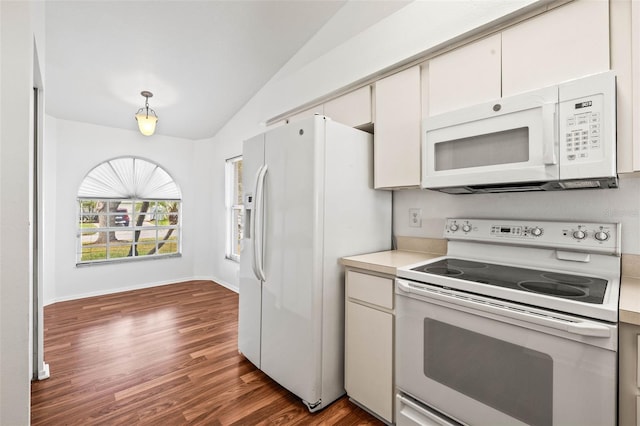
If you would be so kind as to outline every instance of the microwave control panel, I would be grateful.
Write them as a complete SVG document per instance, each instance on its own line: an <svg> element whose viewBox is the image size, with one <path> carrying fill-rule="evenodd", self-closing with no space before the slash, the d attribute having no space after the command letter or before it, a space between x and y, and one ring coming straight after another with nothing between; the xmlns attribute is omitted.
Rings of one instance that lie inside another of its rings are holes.
<svg viewBox="0 0 640 426"><path fill-rule="evenodd" d="M565 102L561 104L560 125L560 154L570 163L598 161L603 157L602 127L603 123L603 95L599 94Z"/></svg>
<svg viewBox="0 0 640 426"><path fill-rule="evenodd" d="M599 177L616 176L616 85L615 76L612 70L568 82L559 85L558 125L560 172L561 180L582 179L589 177Z"/></svg>

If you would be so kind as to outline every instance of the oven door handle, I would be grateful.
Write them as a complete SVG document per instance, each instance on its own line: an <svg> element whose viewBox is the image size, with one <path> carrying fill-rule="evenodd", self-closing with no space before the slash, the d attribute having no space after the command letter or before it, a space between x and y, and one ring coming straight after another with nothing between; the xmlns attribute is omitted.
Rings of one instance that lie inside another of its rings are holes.
<svg viewBox="0 0 640 426"><path fill-rule="evenodd" d="M609 337L611 333L609 328L601 325L585 322L576 322L567 325L567 331L576 334L593 337Z"/></svg>
<svg viewBox="0 0 640 426"><path fill-rule="evenodd" d="M432 299L438 300L473 309L534 324L543 326L587 337L608 338L611 336L611 329L604 325L588 321L571 321L559 318L551 317L533 312L513 306L502 304L496 300L491 302L479 299L471 295L466 296L459 295L447 289L440 289L434 290L420 284L407 282L403 280L397 280L398 287L401 291Z"/></svg>

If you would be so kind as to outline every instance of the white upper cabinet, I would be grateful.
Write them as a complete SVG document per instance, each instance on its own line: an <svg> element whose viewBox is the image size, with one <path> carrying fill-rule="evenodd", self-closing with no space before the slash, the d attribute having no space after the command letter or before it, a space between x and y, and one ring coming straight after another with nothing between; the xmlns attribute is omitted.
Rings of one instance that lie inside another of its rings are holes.
<svg viewBox="0 0 640 426"><path fill-rule="evenodd" d="M560 7L507 29L502 34L502 96L508 96L611 69L610 68L609 53L609 2L601 0L579 0Z"/></svg>
<svg viewBox="0 0 640 426"><path fill-rule="evenodd" d="M428 84L426 88L428 103L428 116L433 116L445 112L493 100L501 96L501 34L496 34L439 56L428 62Z"/></svg>
<svg viewBox="0 0 640 426"><path fill-rule="evenodd" d="M637 84L633 80L640 76L638 61L640 50L640 4L626 0L610 2L611 41L611 68L615 73L616 79L617 125L617 165L618 173L631 172L640 170L640 141L636 130L638 122L636 105L640 103L633 99L638 92Z"/></svg>
<svg viewBox="0 0 640 426"><path fill-rule="evenodd" d="M515 25L501 32L438 56L429 61L428 84L424 89L427 93L428 105L428 117L449 111L540 88L588 75L610 70L609 2L602 0L577 0Z"/></svg>
<svg viewBox="0 0 640 426"><path fill-rule="evenodd" d="M320 104L306 110L297 113L287 118L287 122L290 123L298 121L307 118L311 117L317 114L324 115L324 105Z"/></svg>
<svg viewBox="0 0 640 426"><path fill-rule="evenodd" d="M374 186L378 189L384 188L389 189L405 187L419 187L420 179L421 94L420 66L415 66L377 81L375 85L375 123L374 146Z"/></svg>
<svg viewBox="0 0 640 426"><path fill-rule="evenodd" d="M612 64L617 76L617 101L618 105L617 114L618 121L617 127L618 173L640 172L640 30L640 2L634 1L616 1L611 4L612 21Z"/></svg>
<svg viewBox="0 0 640 426"><path fill-rule="evenodd" d="M371 86L366 86L329 101L324 104L324 115L336 121L351 127L357 127L372 123L372 114L371 109L372 105Z"/></svg>
<svg viewBox="0 0 640 426"><path fill-rule="evenodd" d="M287 118L287 122L294 122L317 114L326 116L337 122L353 127L359 127L372 123L372 86L366 86L345 94L339 97L297 113Z"/></svg>

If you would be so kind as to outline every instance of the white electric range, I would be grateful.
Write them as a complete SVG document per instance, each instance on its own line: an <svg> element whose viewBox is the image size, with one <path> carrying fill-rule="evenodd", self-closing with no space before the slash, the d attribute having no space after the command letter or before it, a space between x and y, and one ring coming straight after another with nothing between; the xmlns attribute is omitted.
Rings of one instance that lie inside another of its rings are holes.
<svg viewBox="0 0 640 426"><path fill-rule="evenodd" d="M443 424L615 425L616 420L617 354L617 329L620 271L620 224L472 219L447 219L444 234L449 241L447 256L398 269L396 284L396 345L397 421L398 425Z"/></svg>

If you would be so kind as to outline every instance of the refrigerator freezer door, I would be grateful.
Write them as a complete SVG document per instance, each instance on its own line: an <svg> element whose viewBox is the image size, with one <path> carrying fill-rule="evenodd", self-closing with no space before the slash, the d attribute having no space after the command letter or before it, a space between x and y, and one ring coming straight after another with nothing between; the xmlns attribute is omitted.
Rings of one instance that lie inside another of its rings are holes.
<svg viewBox="0 0 640 426"><path fill-rule="evenodd" d="M264 163L264 135L260 135L244 142L243 149L243 179L245 214L245 225L242 243L240 261L239 290L239 314L238 347L240 352L255 365L259 368L261 364L260 353L261 340L262 292L262 283L256 276L254 272L254 248L255 235L248 230L257 230L253 225L256 219L255 214L255 192L256 178Z"/></svg>
<svg viewBox="0 0 640 426"><path fill-rule="evenodd" d="M261 369L275 380L310 404L317 402L321 396L321 331L322 292L321 253L322 242L320 233L322 192L318 186L322 179L322 168L318 163L322 159L324 119L319 116L309 120L276 129L266 135L265 150L265 163L268 167L265 182L264 200L265 204L264 231L264 269L266 277L263 287Z"/></svg>

